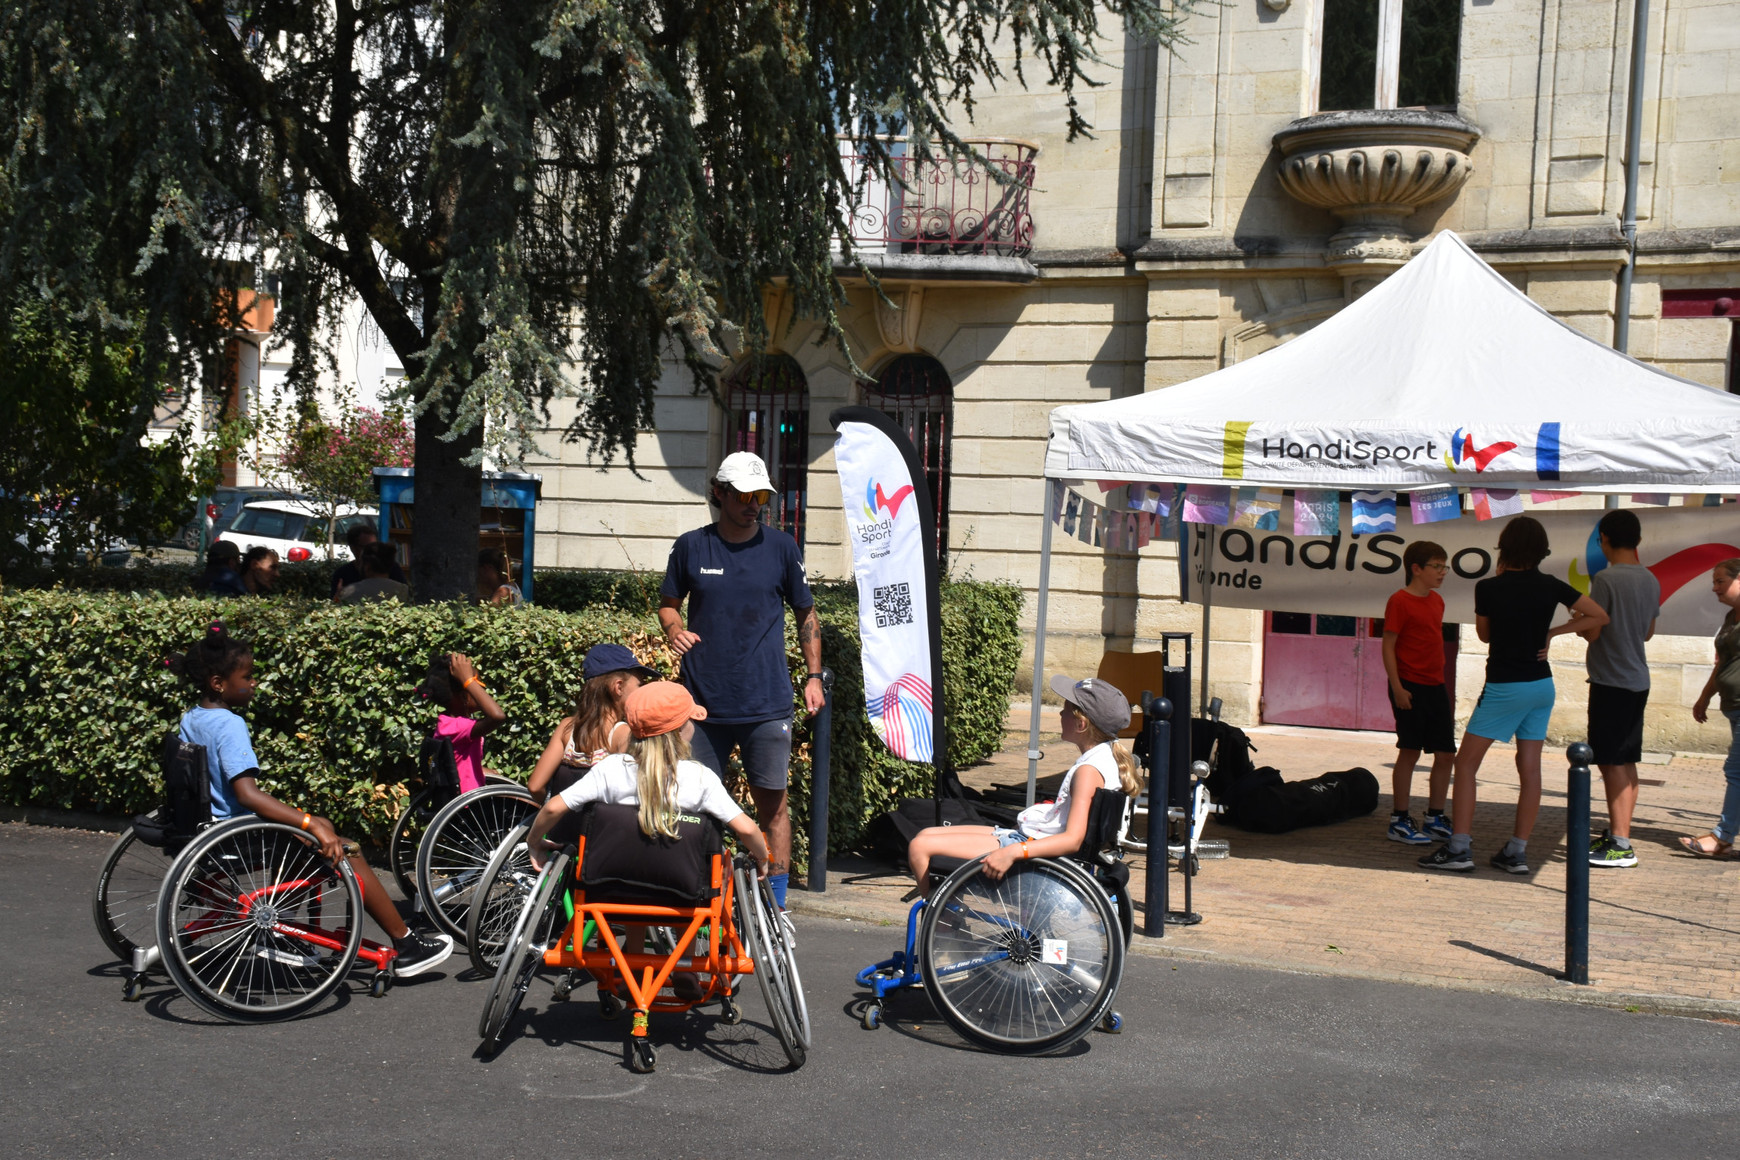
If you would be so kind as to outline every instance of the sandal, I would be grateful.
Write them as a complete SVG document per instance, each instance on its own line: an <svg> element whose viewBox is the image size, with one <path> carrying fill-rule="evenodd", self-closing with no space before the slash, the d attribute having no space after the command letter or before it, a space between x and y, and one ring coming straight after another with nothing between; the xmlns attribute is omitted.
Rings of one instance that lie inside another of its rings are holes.
<svg viewBox="0 0 1740 1160"><path fill-rule="evenodd" d="M1699 857L1717 859L1728 857L1732 849L1732 844L1721 840L1712 833L1695 838L1683 837L1678 838L1679 844L1690 853Z"/></svg>

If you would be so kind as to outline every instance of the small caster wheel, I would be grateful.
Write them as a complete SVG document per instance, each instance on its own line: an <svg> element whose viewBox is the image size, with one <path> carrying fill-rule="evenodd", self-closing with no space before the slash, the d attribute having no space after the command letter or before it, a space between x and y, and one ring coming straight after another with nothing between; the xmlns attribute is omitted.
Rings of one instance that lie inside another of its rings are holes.
<svg viewBox="0 0 1740 1160"><path fill-rule="evenodd" d="M621 998L612 992L604 989L599 995L599 1012L602 1019L613 1020L621 1016L625 1006Z"/></svg>
<svg viewBox="0 0 1740 1160"><path fill-rule="evenodd" d="M866 1007L861 1016L861 1026L866 1030L876 1030L882 1025L882 1010L879 1004L873 1004Z"/></svg>
<svg viewBox="0 0 1740 1160"><path fill-rule="evenodd" d="M575 977L573 971L566 971L555 985L553 989L551 1002L564 1002L568 1001L575 983Z"/></svg>
<svg viewBox="0 0 1740 1160"><path fill-rule="evenodd" d="M739 1025L743 1019L743 1013L741 1008L732 997L727 997L722 1000L721 1007L721 1021L727 1025Z"/></svg>
<svg viewBox="0 0 1740 1160"><path fill-rule="evenodd" d="M1111 1011L1100 1021L1099 1030L1108 1034L1120 1034L1123 1026L1123 1020L1121 1014L1115 1011Z"/></svg>
<svg viewBox="0 0 1740 1160"><path fill-rule="evenodd" d="M379 971L372 977L369 993L371 998L380 998L385 996L393 984L393 977L389 972Z"/></svg>
<svg viewBox="0 0 1740 1160"><path fill-rule="evenodd" d="M124 985L123 998L125 1002L137 1002L142 998L145 987L145 978L142 974L127 977Z"/></svg>
<svg viewBox="0 0 1740 1160"><path fill-rule="evenodd" d="M1198 855L1192 854L1189 857L1189 872L1192 877L1196 876L1200 874L1200 861Z"/></svg>
<svg viewBox="0 0 1740 1160"><path fill-rule="evenodd" d="M645 1074L654 1071L656 1064L656 1051L651 1043L643 1039L630 1039L628 1045L628 1065L633 1072Z"/></svg>

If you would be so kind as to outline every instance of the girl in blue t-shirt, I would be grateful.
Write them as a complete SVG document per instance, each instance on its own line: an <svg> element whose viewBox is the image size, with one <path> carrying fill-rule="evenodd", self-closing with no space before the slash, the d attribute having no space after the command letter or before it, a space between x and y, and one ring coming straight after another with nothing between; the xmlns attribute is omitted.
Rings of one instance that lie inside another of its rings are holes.
<svg viewBox="0 0 1740 1160"><path fill-rule="evenodd" d="M331 862L346 857L344 843L327 819L299 810L266 793L258 784L259 766L245 720L236 712L252 700L257 684L251 647L229 635L223 623L215 622L195 645L164 660L171 670L191 681L200 699L181 719L179 735L183 742L204 747L210 776L213 818L219 820L252 814L306 831ZM453 941L448 935L411 930L400 917L390 897L360 853L347 855L361 889L365 910L391 938L397 955L393 969L398 976L412 976L437 965L452 953Z"/></svg>

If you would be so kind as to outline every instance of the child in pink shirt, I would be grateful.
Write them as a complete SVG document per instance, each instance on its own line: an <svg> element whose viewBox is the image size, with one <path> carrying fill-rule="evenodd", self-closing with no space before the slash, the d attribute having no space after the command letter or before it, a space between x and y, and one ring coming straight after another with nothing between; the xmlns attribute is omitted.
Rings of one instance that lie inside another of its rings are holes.
<svg viewBox="0 0 1740 1160"><path fill-rule="evenodd" d="M420 690L424 696L443 705L444 709L437 720L435 735L451 740L457 765L460 793L468 792L481 787L487 772L483 766L484 736L505 722L505 714L484 686L472 662L463 654L435 656Z"/></svg>

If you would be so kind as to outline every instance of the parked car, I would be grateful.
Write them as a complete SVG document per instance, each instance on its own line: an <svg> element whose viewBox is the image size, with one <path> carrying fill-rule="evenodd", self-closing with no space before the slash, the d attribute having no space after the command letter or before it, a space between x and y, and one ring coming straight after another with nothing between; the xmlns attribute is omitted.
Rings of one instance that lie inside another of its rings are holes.
<svg viewBox="0 0 1740 1160"><path fill-rule="evenodd" d="M229 526L215 535L213 539L237 543L244 553L251 547L262 546L273 549L282 560L293 562L327 558L327 522L325 508L304 499L269 499L249 501ZM351 505L340 505L332 538L332 560L348 560L352 557L344 538L353 526L376 526L379 512L375 507L361 508Z"/></svg>

